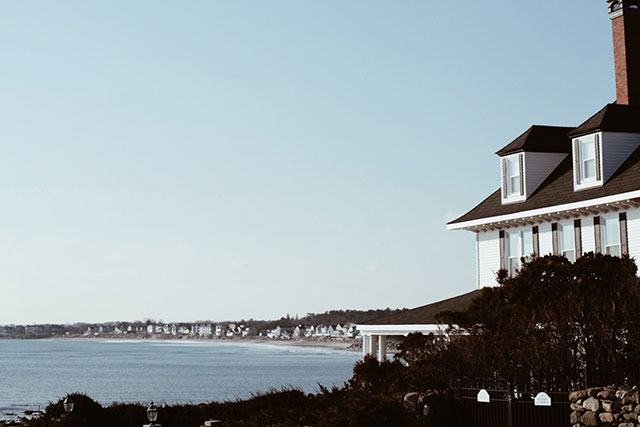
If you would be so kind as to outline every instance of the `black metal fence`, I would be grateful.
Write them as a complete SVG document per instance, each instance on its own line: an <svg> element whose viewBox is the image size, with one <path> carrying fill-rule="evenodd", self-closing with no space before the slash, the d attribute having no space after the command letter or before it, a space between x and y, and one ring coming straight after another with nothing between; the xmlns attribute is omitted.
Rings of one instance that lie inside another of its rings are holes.
<svg viewBox="0 0 640 427"><path fill-rule="evenodd" d="M535 392L527 391L520 391L511 386L482 388L483 387L464 386L459 382L452 386L452 390L460 403L464 412L463 418L465 426L478 427L565 427L569 424L570 408L567 391L552 391L540 389ZM535 406L535 397L539 391L544 391L551 401L550 406ZM484 389L488 395L488 402L478 401L478 393Z"/></svg>

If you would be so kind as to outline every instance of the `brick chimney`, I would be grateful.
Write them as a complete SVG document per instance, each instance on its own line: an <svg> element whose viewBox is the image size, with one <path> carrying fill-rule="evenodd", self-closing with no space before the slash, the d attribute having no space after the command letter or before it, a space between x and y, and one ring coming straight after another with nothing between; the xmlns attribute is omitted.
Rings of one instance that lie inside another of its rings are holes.
<svg viewBox="0 0 640 427"><path fill-rule="evenodd" d="M609 4L609 13L612 21L614 48L617 104L640 105L640 0L606 0Z"/></svg>

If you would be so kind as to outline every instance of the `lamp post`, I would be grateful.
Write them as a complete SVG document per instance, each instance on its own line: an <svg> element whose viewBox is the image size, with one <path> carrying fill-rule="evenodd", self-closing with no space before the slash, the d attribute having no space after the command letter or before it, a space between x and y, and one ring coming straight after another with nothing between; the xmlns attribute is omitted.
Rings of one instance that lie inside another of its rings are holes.
<svg viewBox="0 0 640 427"><path fill-rule="evenodd" d="M142 427L161 427L161 425L155 423L158 417L158 408L151 401L151 403L147 409L146 412L149 423L150 424L146 424Z"/></svg>
<svg viewBox="0 0 640 427"><path fill-rule="evenodd" d="M73 400L68 397L70 396L66 396L63 402L63 407L66 414L70 414L72 413L74 408L74 404Z"/></svg>

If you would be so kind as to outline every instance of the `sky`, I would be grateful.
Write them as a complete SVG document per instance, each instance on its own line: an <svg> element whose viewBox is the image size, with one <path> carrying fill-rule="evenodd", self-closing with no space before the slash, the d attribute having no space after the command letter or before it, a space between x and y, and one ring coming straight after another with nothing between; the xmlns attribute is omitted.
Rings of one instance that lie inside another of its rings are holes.
<svg viewBox="0 0 640 427"><path fill-rule="evenodd" d="M475 289L474 234L463 231L447 231L444 223L467 211L499 187L498 161L494 153L533 124L577 125L614 98L611 28L604 1L531 2L527 1L440 2L403 0L251 1L68 1L62 2L33 1L5 2L0 7L0 323L27 323L158 319L180 321L269 318L329 310L414 307Z"/></svg>

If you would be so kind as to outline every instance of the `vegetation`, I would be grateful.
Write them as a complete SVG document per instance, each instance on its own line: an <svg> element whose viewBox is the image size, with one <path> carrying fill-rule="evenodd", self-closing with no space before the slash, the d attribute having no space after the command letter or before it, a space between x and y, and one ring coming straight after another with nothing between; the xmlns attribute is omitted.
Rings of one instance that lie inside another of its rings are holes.
<svg viewBox="0 0 640 427"><path fill-rule="evenodd" d="M404 394L414 391L448 390L452 378L500 378L520 388L552 383L567 388L580 388L589 385L640 384L640 288L635 262L627 257L618 258L602 255L587 254L573 264L562 257L546 256L525 263L516 278L508 278L504 271L499 274L500 287L485 289L466 311L458 313L441 313L441 321L450 325L447 336L412 334L401 343L393 360L381 363L369 357L355 365L352 378L341 387L306 395L298 390L275 391L242 401L161 408L159 421L165 426L199 426L207 418L223 419L226 425L318 426L329 425L362 426L391 425L424 425L425 420L404 410L402 403ZM74 426L80 420L87 420L94 426L140 426L145 421L144 408L139 405L114 405L104 409L84 396L75 396L79 402L72 418L63 420L63 425ZM56 425L62 413L62 403L49 405L44 417L32 425L37 427ZM445 393L432 395L442 401L433 408L445 408L449 415L461 412L450 406L456 403ZM439 415L436 409L430 416L435 426Z"/></svg>

